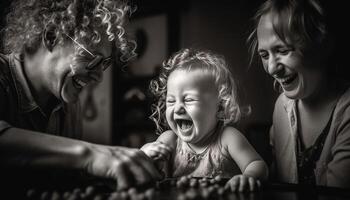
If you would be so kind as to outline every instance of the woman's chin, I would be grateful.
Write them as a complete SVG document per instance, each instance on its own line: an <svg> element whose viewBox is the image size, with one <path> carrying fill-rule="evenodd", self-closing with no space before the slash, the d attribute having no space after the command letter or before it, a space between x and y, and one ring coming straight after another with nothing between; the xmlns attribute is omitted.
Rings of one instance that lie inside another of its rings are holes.
<svg viewBox="0 0 350 200"><path fill-rule="evenodd" d="M299 99L303 98L302 90L300 86L301 85L296 85L295 87L291 89L292 88L285 89L284 87L283 89L285 96L286 96L291 99Z"/></svg>

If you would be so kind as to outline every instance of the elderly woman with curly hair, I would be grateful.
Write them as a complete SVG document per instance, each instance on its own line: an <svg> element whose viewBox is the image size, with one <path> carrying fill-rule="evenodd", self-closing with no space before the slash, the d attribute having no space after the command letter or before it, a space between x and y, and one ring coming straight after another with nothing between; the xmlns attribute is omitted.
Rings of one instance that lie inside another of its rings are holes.
<svg viewBox="0 0 350 200"><path fill-rule="evenodd" d="M136 184L143 184L160 177L149 158L142 151L122 147L98 145L78 140L80 138L81 122L78 103L78 97L84 86L101 81L104 69L112 65L116 58L125 62L134 55L135 44L128 39L123 26L132 8L125 2L121 0L62 0L58 1L44 0L34 0L20 1L13 1L13 9L7 16L7 25L4 29L4 44L6 54L0 54L0 144L1 167L9 168L18 167L24 169L66 169L82 171L91 175L106 178L111 178L117 181L118 188L124 188L130 186L132 182Z"/></svg>

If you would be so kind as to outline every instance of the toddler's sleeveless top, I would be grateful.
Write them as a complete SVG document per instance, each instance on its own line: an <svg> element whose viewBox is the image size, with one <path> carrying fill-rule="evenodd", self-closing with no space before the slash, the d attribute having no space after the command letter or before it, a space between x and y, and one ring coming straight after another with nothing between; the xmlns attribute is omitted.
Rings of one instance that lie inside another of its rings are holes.
<svg viewBox="0 0 350 200"><path fill-rule="evenodd" d="M201 153L197 154L189 145L178 138L177 143L175 154L172 159L173 159L171 170L172 177L179 177L187 175L191 175L195 177L208 177L213 178L218 175L220 175L224 178L230 178L235 175L241 174L239 167L229 154L224 151L221 144L221 132L219 134L207 148Z"/></svg>

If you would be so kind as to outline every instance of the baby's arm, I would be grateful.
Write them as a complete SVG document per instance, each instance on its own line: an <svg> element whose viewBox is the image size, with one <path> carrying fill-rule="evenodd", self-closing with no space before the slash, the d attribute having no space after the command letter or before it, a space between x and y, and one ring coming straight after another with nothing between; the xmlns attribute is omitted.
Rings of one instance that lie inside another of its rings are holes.
<svg viewBox="0 0 350 200"><path fill-rule="evenodd" d="M154 160L161 160L159 159L167 160L170 156L172 152L175 148L176 142L177 137L176 134L169 130L164 132L158 137L156 141L148 143L147 143L141 147L141 150L147 155Z"/></svg>
<svg viewBox="0 0 350 200"><path fill-rule="evenodd" d="M233 191L237 191L237 190L241 192L247 190L254 191L258 187L260 187L260 180L266 180L268 176L268 169L266 164L263 160L254 149L243 135L236 129L232 127L226 127L221 138L224 149L234 160L242 171L242 175L237 175L231 178L225 186Z"/></svg>

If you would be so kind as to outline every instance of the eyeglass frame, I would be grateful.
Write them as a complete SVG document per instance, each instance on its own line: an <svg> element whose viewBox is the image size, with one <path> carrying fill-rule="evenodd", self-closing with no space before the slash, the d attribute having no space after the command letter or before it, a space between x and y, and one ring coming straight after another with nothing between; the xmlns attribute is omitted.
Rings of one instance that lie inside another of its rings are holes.
<svg viewBox="0 0 350 200"><path fill-rule="evenodd" d="M104 71L109 68L109 67L113 65L113 61L112 60L113 56L112 55L105 58L102 58L104 59L96 64L102 64L102 70ZM69 39L70 39L77 45L84 50L90 55L94 58L98 57L96 56L98 55L96 55L91 52L81 44L75 40L70 36L68 34L64 33ZM92 66L88 69L92 68L91 69L95 67L96 66ZM107 63L109 64L106 64Z"/></svg>

